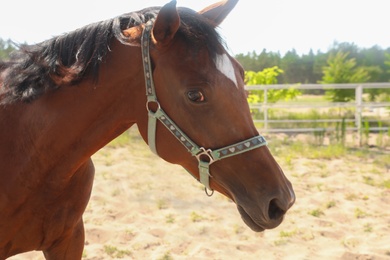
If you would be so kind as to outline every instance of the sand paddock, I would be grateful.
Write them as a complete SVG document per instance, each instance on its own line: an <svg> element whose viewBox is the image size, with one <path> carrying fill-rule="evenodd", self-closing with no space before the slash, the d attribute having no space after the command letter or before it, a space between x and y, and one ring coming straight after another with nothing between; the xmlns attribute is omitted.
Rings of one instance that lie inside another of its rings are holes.
<svg viewBox="0 0 390 260"><path fill-rule="evenodd" d="M293 184L297 198L296 203L287 215L284 222L278 228L260 233L254 233L243 223L234 204L221 195L217 194L210 198L205 195L201 185L180 167L166 163L152 154L134 130L130 130L130 143L103 148L93 157L96 168L96 176L92 196L84 217L86 232L86 241L83 259L97 260L102 259L271 259L390 259L390 188L382 184L390 180L390 172L386 165L376 161L375 156L364 156L348 155L340 158L324 159L309 159L275 154L276 158ZM31 252L10 258L23 260L30 259L44 259L40 252ZM389 156L383 158L390 160Z"/></svg>

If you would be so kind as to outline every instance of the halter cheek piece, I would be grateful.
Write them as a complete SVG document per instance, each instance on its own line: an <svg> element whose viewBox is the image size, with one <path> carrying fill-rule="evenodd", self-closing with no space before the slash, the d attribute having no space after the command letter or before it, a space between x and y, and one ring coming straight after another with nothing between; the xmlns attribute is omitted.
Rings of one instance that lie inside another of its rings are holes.
<svg viewBox="0 0 390 260"><path fill-rule="evenodd" d="M209 185L209 179L211 177L209 170L209 166L216 161L252 150L267 144L267 143L264 137L260 135L248 139L216 150L207 149L203 147L200 147L191 140L174 122L163 110L158 102L153 81L149 49L150 41L150 36L153 25L153 20L147 22L143 31L141 42L142 55L146 88L146 93L147 99L146 108L148 112L148 143L151 150L157 155L156 142L156 131L157 119L165 126L192 155L196 157L198 161L199 175L200 177L199 182L203 184L207 195L211 196L213 193ZM155 104L157 107L156 111L151 110L151 104ZM210 195L206 190L211 190Z"/></svg>

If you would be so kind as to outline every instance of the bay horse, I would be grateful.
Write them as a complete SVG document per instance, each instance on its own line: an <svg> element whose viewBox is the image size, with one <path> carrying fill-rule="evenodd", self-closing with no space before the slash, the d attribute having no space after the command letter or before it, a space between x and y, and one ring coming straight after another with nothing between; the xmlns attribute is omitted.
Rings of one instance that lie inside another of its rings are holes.
<svg viewBox="0 0 390 260"><path fill-rule="evenodd" d="M30 250L42 250L46 259L81 259L84 242L84 230L82 216L90 197L94 175L94 166L91 160L93 154L135 123L141 135L155 153L168 162L181 165L206 187L206 191L218 191L235 202L244 222L255 232L277 227L296 199L292 187L267 147L265 139L257 131L252 121L244 87L244 70L226 50L216 28L236 5L237 0L227 0L212 5L198 12L185 8L177 8L175 0L161 7L149 8L86 26L77 30L35 45L23 46L7 61L0 62L0 260Z"/></svg>

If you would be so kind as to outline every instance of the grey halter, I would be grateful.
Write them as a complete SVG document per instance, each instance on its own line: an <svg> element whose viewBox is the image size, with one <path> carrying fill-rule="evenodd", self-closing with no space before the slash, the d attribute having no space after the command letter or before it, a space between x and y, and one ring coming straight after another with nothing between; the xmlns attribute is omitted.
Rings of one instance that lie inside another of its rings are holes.
<svg viewBox="0 0 390 260"><path fill-rule="evenodd" d="M156 142L156 131L157 119L163 124L192 155L196 157L199 163L198 167L199 169L200 182L205 186L207 195L207 189L211 190L209 183L209 179L211 176L209 170L209 166L216 161L249 151L268 144L264 137L260 135L242 141L219 149L213 150L200 147L191 140L174 122L162 109L157 99L152 73L149 49L150 41L150 37L154 20L147 22L142 34L141 44L146 90L147 101L146 108L148 112L148 144L151 150L157 155ZM154 104L158 107L156 111L152 111L150 108L150 104Z"/></svg>

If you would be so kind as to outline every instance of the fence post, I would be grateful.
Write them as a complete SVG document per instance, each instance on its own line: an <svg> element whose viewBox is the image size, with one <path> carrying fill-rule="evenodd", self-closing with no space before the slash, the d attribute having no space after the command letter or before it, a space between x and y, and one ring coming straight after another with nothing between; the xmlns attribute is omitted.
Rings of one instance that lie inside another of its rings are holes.
<svg viewBox="0 0 390 260"><path fill-rule="evenodd" d="M355 96L356 108L355 121L355 125L357 129L359 144L360 147L362 144L362 139L361 141L362 133L361 135L362 128L361 130L362 120L362 111L363 93L363 87L362 85L358 85L355 89Z"/></svg>
<svg viewBox="0 0 390 260"><path fill-rule="evenodd" d="M266 133L268 130L268 107L267 103L268 99L267 87L265 84L264 89L264 99L263 103L264 113L264 127Z"/></svg>

